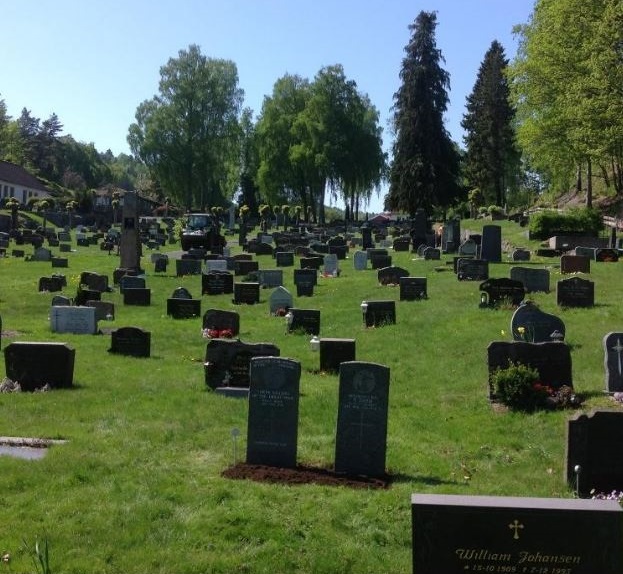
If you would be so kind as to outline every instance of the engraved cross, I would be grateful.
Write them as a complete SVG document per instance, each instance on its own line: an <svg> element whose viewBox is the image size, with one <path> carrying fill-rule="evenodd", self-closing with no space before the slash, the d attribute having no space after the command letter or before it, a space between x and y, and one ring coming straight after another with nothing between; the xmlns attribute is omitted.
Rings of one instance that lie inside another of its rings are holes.
<svg viewBox="0 0 623 574"><path fill-rule="evenodd" d="M508 525L509 529L515 530L514 531L513 539L517 540L519 539L519 535L518 531L524 528L524 525L519 523L520 522L516 519L515 518L514 522Z"/></svg>
<svg viewBox="0 0 623 574"><path fill-rule="evenodd" d="M621 343L620 338L617 338L617 343L614 347L610 348L617 353L618 359L618 367L619 375L622 375L622 365L621 354L623 350L623 346Z"/></svg>

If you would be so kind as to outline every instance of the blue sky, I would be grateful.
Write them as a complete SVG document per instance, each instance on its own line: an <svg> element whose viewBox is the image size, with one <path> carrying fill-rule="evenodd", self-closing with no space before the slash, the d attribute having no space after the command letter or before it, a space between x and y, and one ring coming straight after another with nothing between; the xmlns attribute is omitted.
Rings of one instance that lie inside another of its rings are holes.
<svg viewBox="0 0 623 574"><path fill-rule="evenodd" d="M126 136L138 105L158 93L159 68L191 44L198 44L205 56L232 60L237 66L240 86L245 91L245 104L259 114L264 96L271 94L274 82L288 72L312 79L323 66L342 63L347 78L356 81L359 91L368 95L380 114L386 151L391 149L391 136L387 127L394 95L400 84L399 72L410 33L408 28L421 10L437 12L438 25L435 37L451 79L450 102L445 123L454 140L462 144L461 122L466 97L471 92L480 63L493 40L499 40L511 60L515 56L516 42L512 34L513 25L527 23L533 8L532 0L285 0L0 0L0 99L4 99L10 115L17 118L24 106L42 121L55 112L64 126L63 134L71 134L76 140L93 144L100 151L129 153ZM368 210L380 211L383 199L374 198Z"/></svg>

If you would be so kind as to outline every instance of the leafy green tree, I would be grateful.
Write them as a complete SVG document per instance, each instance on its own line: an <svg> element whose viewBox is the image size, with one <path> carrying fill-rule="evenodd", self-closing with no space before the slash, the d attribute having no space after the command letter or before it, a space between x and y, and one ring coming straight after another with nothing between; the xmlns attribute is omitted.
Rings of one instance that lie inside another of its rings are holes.
<svg viewBox="0 0 623 574"><path fill-rule="evenodd" d="M494 40L485 55L479 70L473 90L467 98L466 110L461 125L467 131L464 140L467 149L463 161L464 171L469 187L478 188L486 203L501 206L506 204L506 188L517 188L520 163L520 153L516 146L513 122L515 114L510 101L510 90L505 73L508 63L502 45Z"/></svg>
<svg viewBox="0 0 623 574"><path fill-rule="evenodd" d="M403 60L400 74L401 85L394 95L393 119L392 123L395 136L393 147L393 159L390 169L390 187L385 202L387 208L407 212L412 218L419 207L429 211L435 206L445 209L462 196L463 190L459 184L459 153L444 126L443 119L448 103L449 74L440 65L444 62L441 52L436 46L435 33L437 22L436 13L421 11L409 28L412 34L409 42L405 49L406 55Z"/></svg>
<svg viewBox="0 0 623 574"><path fill-rule="evenodd" d="M231 196L236 186L233 176L238 170L240 131L238 121L244 92L238 87L238 76L235 64L228 60L206 58L195 44L180 52L177 58L172 58L160 69L159 95L140 104L135 114L136 122L130 125L128 139L132 152L148 166L154 179L158 180L167 193L187 207L213 205L225 202L225 196Z"/></svg>
<svg viewBox="0 0 623 574"><path fill-rule="evenodd" d="M240 124L241 130L241 150L240 173L240 181L239 186L240 192L240 196L238 200L240 205L246 205L253 213L257 212L259 193L259 188L256 182L257 171L260 164L258 144L257 130L252 118L252 110L249 108L245 108L242 113Z"/></svg>

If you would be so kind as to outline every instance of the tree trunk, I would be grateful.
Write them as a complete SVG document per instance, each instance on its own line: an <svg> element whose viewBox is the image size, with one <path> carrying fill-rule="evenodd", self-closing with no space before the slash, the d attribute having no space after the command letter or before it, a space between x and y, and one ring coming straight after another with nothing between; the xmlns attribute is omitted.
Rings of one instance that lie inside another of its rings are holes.
<svg viewBox="0 0 623 574"><path fill-rule="evenodd" d="M587 173L586 208L592 208L592 163L589 157L587 161Z"/></svg>
<svg viewBox="0 0 623 574"><path fill-rule="evenodd" d="M581 164L578 164L576 175L576 191L577 193L581 193L582 189L582 168Z"/></svg>

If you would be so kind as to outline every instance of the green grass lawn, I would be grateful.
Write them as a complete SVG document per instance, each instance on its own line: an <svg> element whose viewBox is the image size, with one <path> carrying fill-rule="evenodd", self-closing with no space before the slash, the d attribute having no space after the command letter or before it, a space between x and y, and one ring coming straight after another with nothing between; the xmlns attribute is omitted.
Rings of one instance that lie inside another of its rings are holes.
<svg viewBox="0 0 623 574"><path fill-rule="evenodd" d="M400 302L398 287L378 286L375 270L354 271L352 257L342 262L340 278L320 278L312 299L295 299L295 307L321 309L321 336L355 338L357 359L391 367L387 467L394 480L388 490L276 485L222 478L221 472L235 461L231 429L239 428L238 459L244 459L247 401L217 397L204 383L203 363L206 345L200 319L176 320L166 317L166 300L179 285L200 297L201 277L175 278L173 262L166 275L155 275L148 251L142 260L153 301L148 308L124 306L119 290L102 296L116 305L116 321L99 323L100 329L136 325L151 332L151 359L139 359L109 354L110 335L52 334L47 316L53 294L36 292L39 277L65 271L69 284L64 294L74 297L82 270L111 275L120 260L97 247L79 248L69 255L69 269L52 270L50 263L0 258L0 316L10 336L2 339L3 348L12 341L60 341L76 348L74 389L40 393L0 394L0 435L67 439L38 462L0 456L0 552L10 554L10 562L0 562L0 572L33 572L32 547L36 541L49 541L50 565L54 573L411 573L410 495L414 492L571 498L563 472L566 424L573 411L522 413L494 411L488 401L486 347L493 340L509 340L511 309L479 309L479 282L459 282L446 261L416 260L414 253L393 253L393 263L428 281L428 301ZM211 307L239 312L241 340L275 343L283 356L298 360L302 365L298 457L301 464L330 467L334 457L338 376L318 373L319 356L309 349L309 336L287 333L284 319L268 315L268 290L262 290L259 306L233 306L230 295L202 297L202 313ZM562 310L556 306L555 284L561 277L557 259L534 259L528 264L550 269L552 291L529 296L544 310L563 318L572 350L574 386L585 398L582 410L618 407L604 395L603 335L623 328L620 290L623 263L592 263L590 279L595 282L595 308ZM359 305L363 300L396 299L397 324L365 330ZM501 221L505 243L535 248L517 224ZM506 252L502 263L490 265L490 277L509 277L511 265ZM296 295L291 268L284 268L285 286ZM464 221L461 228L479 232L483 222ZM275 267L271 256L259 256L260 268ZM1 376L5 375L3 353L0 359Z"/></svg>

